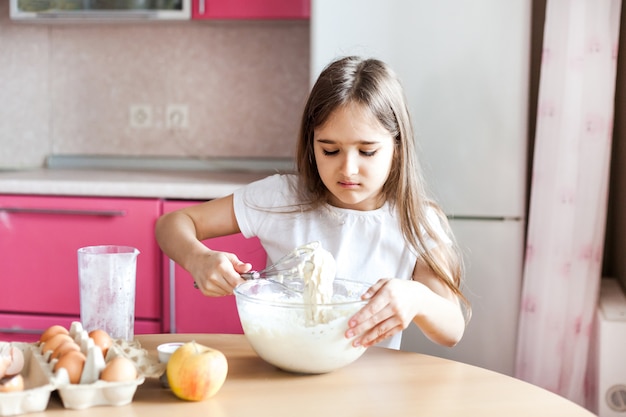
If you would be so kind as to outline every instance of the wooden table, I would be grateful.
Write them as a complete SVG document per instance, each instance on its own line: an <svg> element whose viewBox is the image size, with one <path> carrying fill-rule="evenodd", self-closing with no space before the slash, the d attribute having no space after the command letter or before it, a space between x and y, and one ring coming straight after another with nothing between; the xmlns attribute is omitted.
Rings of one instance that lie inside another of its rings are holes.
<svg viewBox="0 0 626 417"><path fill-rule="evenodd" d="M149 417L173 416L240 417L312 416L316 417L353 416L427 416L442 417L449 416L514 417L518 416L591 417L592 413L560 396L514 378L476 367L448 360L420 354L372 347L359 359L345 368L323 375L296 375L281 371L265 362L256 355L243 335L214 335L202 334L190 335L162 334L136 336L142 346L156 357L156 346L160 343L191 340L222 350L229 362L229 374L221 390L212 398L202 402L187 402L178 399L156 379L148 379L139 387L131 404L119 407L95 407L85 410L65 410L54 394L45 413L28 415L80 417L84 416Z"/></svg>

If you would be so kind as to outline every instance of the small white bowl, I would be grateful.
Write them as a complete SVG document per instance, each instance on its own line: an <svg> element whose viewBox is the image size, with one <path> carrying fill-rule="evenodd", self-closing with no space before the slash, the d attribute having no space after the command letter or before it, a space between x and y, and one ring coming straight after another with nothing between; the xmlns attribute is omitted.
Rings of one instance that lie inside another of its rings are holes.
<svg viewBox="0 0 626 417"><path fill-rule="evenodd" d="M157 347L158 357L159 362L162 363L167 364L172 353L185 343L181 342L172 342L170 343L166 343L162 344Z"/></svg>
<svg viewBox="0 0 626 417"><path fill-rule="evenodd" d="M170 343L165 343L157 346L158 357L159 363L167 364L173 352L177 350L181 346L185 343L181 342L172 342ZM169 384L168 382L166 369L161 376L160 381L163 387L169 388Z"/></svg>

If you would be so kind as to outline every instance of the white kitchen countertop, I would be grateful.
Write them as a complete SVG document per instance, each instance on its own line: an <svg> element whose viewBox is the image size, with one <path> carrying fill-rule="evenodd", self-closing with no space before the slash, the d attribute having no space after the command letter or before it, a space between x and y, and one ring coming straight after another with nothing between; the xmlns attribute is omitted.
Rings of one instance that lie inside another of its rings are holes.
<svg viewBox="0 0 626 417"><path fill-rule="evenodd" d="M205 200L221 197L230 194L236 189L258 179L271 175L271 171L248 172L230 171L188 170L148 170L74 169L51 169L43 168L31 170L0 171L0 194L56 195L77 196L126 197Z"/></svg>

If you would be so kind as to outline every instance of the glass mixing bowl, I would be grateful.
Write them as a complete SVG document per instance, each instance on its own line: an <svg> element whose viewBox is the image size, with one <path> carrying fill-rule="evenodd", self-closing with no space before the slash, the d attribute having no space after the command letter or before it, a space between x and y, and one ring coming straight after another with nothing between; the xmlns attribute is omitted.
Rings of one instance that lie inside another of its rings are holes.
<svg viewBox="0 0 626 417"><path fill-rule="evenodd" d="M359 298L369 288L370 284L342 279L335 279L332 303L318 305L306 304L301 294L290 291L285 291L285 287L268 280L258 279L247 281L236 287L234 291L238 312L245 335L256 353L267 362L285 371L309 374L327 373L352 363L364 353L365 347L352 347L352 341L344 336L350 317L367 303Z"/></svg>

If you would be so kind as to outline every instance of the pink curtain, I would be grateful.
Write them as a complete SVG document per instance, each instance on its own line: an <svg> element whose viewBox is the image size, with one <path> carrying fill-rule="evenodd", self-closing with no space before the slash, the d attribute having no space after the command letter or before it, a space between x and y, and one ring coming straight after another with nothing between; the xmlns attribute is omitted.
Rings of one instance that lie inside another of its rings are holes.
<svg viewBox="0 0 626 417"><path fill-rule="evenodd" d="M536 137L528 222L528 231L516 368L517 377L547 389L585 406L585 382L590 335L599 290L606 216L621 0L547 0L539 92Z"/></svg>

